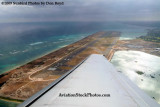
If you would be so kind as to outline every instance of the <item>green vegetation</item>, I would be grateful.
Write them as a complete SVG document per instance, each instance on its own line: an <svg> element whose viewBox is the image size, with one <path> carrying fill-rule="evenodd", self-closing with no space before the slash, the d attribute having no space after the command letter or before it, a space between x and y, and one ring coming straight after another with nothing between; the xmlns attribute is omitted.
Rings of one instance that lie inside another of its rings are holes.
<svg viewBox="0 0 160 107"><path fill-rule="evenodd" d="M144 36L138 37L146 41L155 42L160 43L160 29L151 29L153 30L148 30L148 32L146 36Z"/></svg>
<svg viewBox="0 0 160 107"><path fill-rule="evenodd" d="M141 71L136 71L136 73L140 75L145 74Z"/></svg>

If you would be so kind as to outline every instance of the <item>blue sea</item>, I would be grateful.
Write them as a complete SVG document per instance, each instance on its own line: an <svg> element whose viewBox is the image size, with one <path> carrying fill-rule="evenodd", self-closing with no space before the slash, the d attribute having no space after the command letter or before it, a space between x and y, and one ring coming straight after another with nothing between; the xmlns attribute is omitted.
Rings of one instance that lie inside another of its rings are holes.
<svg viewBox="0 0 160 107"><path fill-rule="evenodd" d="M43 56L47 54L79 40L91 34L95 33L99 31L121 31L122 33L120 39L133 39L140 36L145 35L146 35L148 29L154 28L158 25L154 24L157 22L150 23L146 23L124 22L33 22L31 23L0 23L0 74L1 74L17 67L25 64L35 59ZM7 106L5 101L3 107L13 107L17 104L8 104ZM0 101L1 105L3 105L3 101Z"/></svg>

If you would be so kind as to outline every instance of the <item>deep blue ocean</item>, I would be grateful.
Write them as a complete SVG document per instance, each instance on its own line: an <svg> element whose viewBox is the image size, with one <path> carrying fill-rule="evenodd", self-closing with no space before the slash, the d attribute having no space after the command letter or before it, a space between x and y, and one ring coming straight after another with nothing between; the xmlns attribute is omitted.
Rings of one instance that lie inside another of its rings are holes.
<svg viewBox="0 0 160 107"><path fill-rule="evenodd" d="M136 22L40 22L32 23L34 22L30 23L0 23L0 74L1 74L17 67L27 63L28 62L33 60L58 49L65 46L75 42L91 34L95 33L99 31L120 31L122 32L120 40L121 39L133 39L140 36L145 35L146 35L148 29L159 27L160 23L158 25L157 22L149 23L144 22L140 23ZM14 103L6 104L6 102L0 101L0 107L3 105L3 107L14 107L17 105Z"/></svg>

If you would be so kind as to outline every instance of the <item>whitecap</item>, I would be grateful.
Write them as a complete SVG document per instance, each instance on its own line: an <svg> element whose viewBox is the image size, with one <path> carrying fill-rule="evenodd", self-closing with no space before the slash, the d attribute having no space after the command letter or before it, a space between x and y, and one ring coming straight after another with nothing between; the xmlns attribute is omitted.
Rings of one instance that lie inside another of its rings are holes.
<svg viewBox="0 0 160 107"><path fill-rule="evenodd" d="M62 41L63 40L65 39L58 39Z"/></svg>
<svg viewBox="0 0 160 107"><path fill-rule="evenodd" d="M22 51L23 53L29 51L27 49Z"/></svg>
<svg viewBox="0 0 160 107"><path fill-rule="evenodd" d="M8 53L12 54L16 54L20 52L20 51L13 50L15 51L11 52Z"/></svg>
<svg viewBox="0 0 160 107"><path fill-rule="evenodd" d="M28 44L32 46L42 44L44 42L36 42L34 43Z"/></svg>

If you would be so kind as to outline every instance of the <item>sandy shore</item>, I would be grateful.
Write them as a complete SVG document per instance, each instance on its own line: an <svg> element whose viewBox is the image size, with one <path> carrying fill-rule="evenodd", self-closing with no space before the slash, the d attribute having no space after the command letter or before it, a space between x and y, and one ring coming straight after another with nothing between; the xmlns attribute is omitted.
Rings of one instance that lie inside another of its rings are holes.
<svg viewBox="0 0 160 107"><path fill-rule="evenodd" d="M13 102L19 104L23 102L23 100L9 99L11 98L0 97L0 101L1 100L8 102Z"/></svg>
<svg viewBox="0 0 160 107"><path fill-rule="evenodd" d="M151 54L158 56L160 56L160 52L155 49L160 48L160 44L158 43L144 41L140 39L128 40L119 40L120 32L98 32L85 38L77 42L50 53L42 57L28 63L22 66L1 75L0 76L0 96L2 96L2 99L9 100L15 99L20 100L24 100L31 96L35 93L42 89L58 78L66 72L71 69L91 54L103 54L110 62L115 52L121 50L133 50L145 52ZM7 99L4 98L6 97Z"/></svg>
<svg viewBox="0 0 160 107"><path fill-rule="evenodd" d="M28 63L22 66L1 75L0 76L0 96L8 98L7 100L14 99L20 100L24 100L28 98L37 92L45 87L58 78L66 72L71 69L91 54L103 54L110 61L112 58L115 52L121 50L133 50L145 52L151 54L158 56L160 56L160 52L155 49L160 48L160 44L158 43L144 41L140 39L130 40L119 40L120 32L98 32L85 38L77 42L50 53L42 57Z"/></svg>
<svg viewBox="0 0 160 107"><path fill-rule="evenodd" d="M110 60L112 57L114 52L113 47L117 42L119 40L120 32L113 32L107 31L109 32L98 32L83 39L79 41L67 46L60 49L33 61L30 62L22 66L3 74L0 77L0 85L1 83L0 92L0 96L5 97L7 97L13 99L24 100L28 98L51 83L79 63L91 54L102 54L108 58Z"/></svg>

